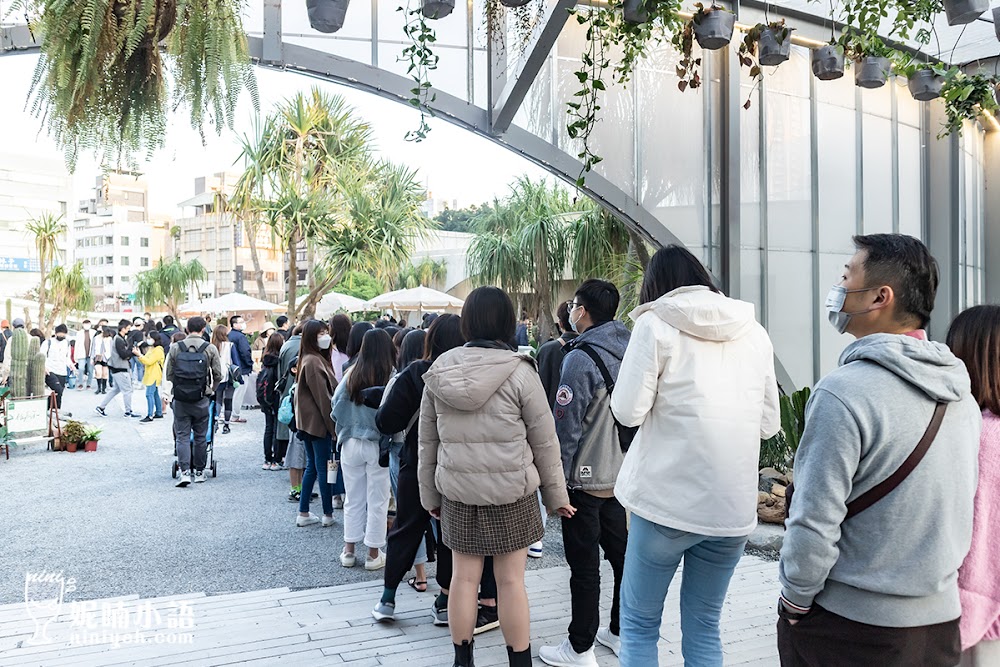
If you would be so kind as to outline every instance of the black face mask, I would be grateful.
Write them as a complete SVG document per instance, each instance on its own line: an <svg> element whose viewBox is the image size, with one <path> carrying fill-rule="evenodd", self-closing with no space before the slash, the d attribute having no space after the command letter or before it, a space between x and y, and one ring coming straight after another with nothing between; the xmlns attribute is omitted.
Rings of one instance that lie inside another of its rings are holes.
<svg viewBox="0 0 1000 667"><path fill-rule="evenodd" d="M61 341L65 340L66 336L64 335L57 335L56 338L59 341Z"/></svg>

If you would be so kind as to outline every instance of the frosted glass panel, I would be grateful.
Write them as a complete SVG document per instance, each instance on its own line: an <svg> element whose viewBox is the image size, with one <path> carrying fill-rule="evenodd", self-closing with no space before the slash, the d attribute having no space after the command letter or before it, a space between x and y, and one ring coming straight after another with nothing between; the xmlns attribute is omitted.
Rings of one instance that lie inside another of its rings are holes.
<svg viewBox="0 0 1000 667"><path fill-rule="evenodd" d="M768 327L775 349L797 388L813 384L813 364L812 338L815 319L814 308L814 290L812 284L812 254L805 252L781 252L769 251L768 256L767 296L768 310Z"/></svg>
<svg viewBox="0 0 1000 667"><path fill-rule="evenodd" d="M771 247L785 249L808 250L812 249L810 142L810 125L809 100L778 94L768 94L765 98L767 141L768 240Z"/></svg>
<svg viewBox="0 0 1000 667"><path fill-rule="evenodd" d="M865 114L863 122L864 213L863 226L864 234L881 233L889 233L893 232L892 207L892 151L891 120Z"/></svg>
<svg viewBox="0 0 1000 667"><path fill-rule="evenodd" d="M820 103L817 110L818 132L819 248L823 251L851 252L853 247L851 237L857 233L856 156L855 128L856 124L856 112L850 109Z"/></svg>
<svg viewBox="0 0 1000 667"><path fill-rule="evenodd" d="M921 132L917 129L901 124L898 129L899 147L899 196L900 232L918 238L922 238L922 212L923 200L921 182Z"/></svg>

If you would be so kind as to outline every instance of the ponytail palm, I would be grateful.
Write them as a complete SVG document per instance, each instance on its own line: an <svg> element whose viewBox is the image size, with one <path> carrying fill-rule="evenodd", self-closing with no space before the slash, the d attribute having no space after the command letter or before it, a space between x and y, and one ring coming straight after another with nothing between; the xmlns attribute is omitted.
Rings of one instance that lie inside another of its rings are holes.
<svg viewBox="0 0 1000 667"><path fill-rule="evenodd" d="M50 213L44 213L38 217L31 219L26 226L26 234L34 237L35 248L38 254L40 281L38 293L39 301L39 326L45 326L45 312L47 292L46 284L49 279L49 272L58 255L58 240L66 231L66 225L63 221L63 216Z"/></svg>
<svg viewBox="0 0 1000 667"><path fill-rule="evenodd" d="M206 279L207 273L201 264L196 259L185 263L179 258L165 261L162 257L156 268L138 274L134 296L136 302L147 306L162 305L176 318L181 302L194 292L196 283Z"/></svg>
<svg viewBox="0 0 1000 667"><path fill-rule="evenodd" d="M93 307L94 297L88 280L83 271L83 263L78 261L69 269L62 265L55 267L49 275L50 289L53 305L50 317L46 326L46 330L51 330L62 314L89 310Z"/></svg>

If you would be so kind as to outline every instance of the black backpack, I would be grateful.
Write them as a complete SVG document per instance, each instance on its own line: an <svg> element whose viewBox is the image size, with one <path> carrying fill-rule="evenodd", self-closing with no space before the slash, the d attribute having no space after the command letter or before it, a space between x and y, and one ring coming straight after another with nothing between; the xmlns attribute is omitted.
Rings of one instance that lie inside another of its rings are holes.
<svg viewBox="0 0 1000 667"><path fill-rule="evenodd" d="M604 379L609 397L612 395L615 385L615 381L611 376L609 370L595 349L589 345L585 343L572 347L582 351L590 357ZM627 452L638 430L638 427L627 427L621 424L612 414L619 438L619 443L623 454Z"/></svg>
<svg viewBox="0 0 1000 667"><path fill-rule="evenodd" d="M173 383L174 399L181 402L194 403L204 398L208 380L209 369L208 356L204 353L210 343L205 342L196 350L190 350L185 340L178 343L178 353L171 363L174 377Z"/></svg>
<svg viewBox="0 0 1000 667"><path fill-rule="evenodd" d="M256 397L259 404L263 407L273 411L276 407L277 398L275 394L277 375L277 366L264 366L258 374L256 382Z"/></svg>

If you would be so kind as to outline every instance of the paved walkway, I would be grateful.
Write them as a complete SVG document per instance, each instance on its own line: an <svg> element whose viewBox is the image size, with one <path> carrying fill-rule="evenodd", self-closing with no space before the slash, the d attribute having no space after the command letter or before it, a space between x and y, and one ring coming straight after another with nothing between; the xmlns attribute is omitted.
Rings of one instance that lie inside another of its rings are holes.
<svg viewBox="0 0 1000 667"><path fill-rule="evenodd" d="M138 595L74 604L68 593L58 618L47 627L48 643L29 644L36 625L24 604L0 606L0 661L4 666L101 667L116 665L166 666L267 665L321 665L435 667L451 665L452 652L447 629L432 626L428 610L435 593L416 593L404 586L399 592L397 620L394 624L376 624L368 613L382 591L379 581L300 590L282 588L214 596L202 593L139 600ZM723 637L727 665L777 665L773 603L777 586L777 564L746 555L736 571L723 614ZM565 635L569 607L567 567L529 571L527 581L532 608L532 645L534 655L541 644L560 642ZM661 666L682 665L678 611L679 580L672 586L661 630ZM507 664L502 633L494 630L477 638L476 664L483 667ZM605 647L597 647L600 665L617 665L617 660ZM611 600L606 586L603 603L605 618ZM137 629L148 643L133 643ZM119 647L109 643L118 632Z"/></svg>

